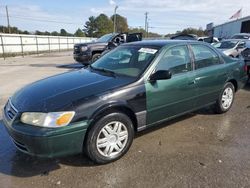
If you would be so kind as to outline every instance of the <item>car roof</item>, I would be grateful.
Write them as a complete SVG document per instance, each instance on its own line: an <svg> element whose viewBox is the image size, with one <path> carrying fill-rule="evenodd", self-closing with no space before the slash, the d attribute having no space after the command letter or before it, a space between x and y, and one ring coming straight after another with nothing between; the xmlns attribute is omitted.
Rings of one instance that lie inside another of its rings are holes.
<svg viewBox="0 0 250 188"><path fill-rule="evenodd" d="M228 41L233 41L237 42L246 41L250 41L247 39L224 39L226 40L222 40L221 42Z"/></svg>
<svg viewBox="0 0 250 188"><path fill-rule="evenodd" d="M134 42L123 44L124 47L124 45L127 46L140 46L144 47L148 46L152 46L156 47L161 48L165 46L167 46L182 44L187 44L191 43L204 44L204 42L197 41L191 40L145 40L141 41Z"/></svg>
<svg viewBox="0 0 250 188"><path fill-rule="evenodd" d="M238 34L234 34L234 36L240 35L241 36L245 35L250 36L250 33L236 33Z"/></svg>

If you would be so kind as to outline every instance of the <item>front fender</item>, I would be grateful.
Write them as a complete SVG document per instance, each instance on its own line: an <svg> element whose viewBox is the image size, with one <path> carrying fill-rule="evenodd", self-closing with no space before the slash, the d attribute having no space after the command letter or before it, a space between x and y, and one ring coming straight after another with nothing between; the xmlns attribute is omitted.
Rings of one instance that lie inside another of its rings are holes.
<svg viewBox="0 0 250 188"><path fill-rule="evenodd" d="M97 119L100 115L106 113L104 112L108 112L108 111L113 109L113 110L121 108L123 108L127 109L131 111L135 114L133 108L126 102L128 101L110 101L110 102L103 105L96 109L94 113L92 114L90 119L93 120Z"/></svg>

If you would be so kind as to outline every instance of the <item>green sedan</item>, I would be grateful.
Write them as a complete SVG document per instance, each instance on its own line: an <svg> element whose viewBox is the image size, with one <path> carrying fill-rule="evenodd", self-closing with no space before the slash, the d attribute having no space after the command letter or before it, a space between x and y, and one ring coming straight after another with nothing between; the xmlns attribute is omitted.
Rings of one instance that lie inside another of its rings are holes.
<svg viewBox="0 0 250 188"><path fill-rule="evenodd" d="M247 73L242 60L229 58L210 45L195 41L180 41L176 40L170 41L143 41L121 45L103 56L91 65L82 69L69 72L38 81L27 86L16 92L8 101L4 108L3 122L17 149L27 154L42 157L56 157L84 152L88 157L97 163L102 164L114 161L123 156L131 146L135 133L139 131L204 107L212 105L217 113L227 112L231 107L235 97L235 93L245 85L247 78Z"/></svg>

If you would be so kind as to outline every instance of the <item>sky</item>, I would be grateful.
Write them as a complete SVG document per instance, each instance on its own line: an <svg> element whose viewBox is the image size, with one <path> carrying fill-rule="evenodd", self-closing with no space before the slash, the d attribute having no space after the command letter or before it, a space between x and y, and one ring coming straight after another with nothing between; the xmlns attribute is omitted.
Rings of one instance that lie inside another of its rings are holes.
<svg viewBox="0 0 250 188"><path fill-rule="evenodd" d="M77 28L83 28L84 24L90 16L97 16L101 13L111 16L114 12L114 7L118 5L117 13L123 16L127 17L129 27L145 27L145 12L148 12L149 22L149 31L161 34L174 33L189 27L200 28L198 27L206 28L206 24L212 22L216 25L229 21L229 18L240 9L242 8L242 17L250 15L250 0L163 0L70 0L2 0L0 3L0 25L7 25L5 6L8 5L11 26L16 26L20 29L24 30L33 31L37 30L44 31L58 31L62 28L66 29L69 32L74 33Z"/></svg>

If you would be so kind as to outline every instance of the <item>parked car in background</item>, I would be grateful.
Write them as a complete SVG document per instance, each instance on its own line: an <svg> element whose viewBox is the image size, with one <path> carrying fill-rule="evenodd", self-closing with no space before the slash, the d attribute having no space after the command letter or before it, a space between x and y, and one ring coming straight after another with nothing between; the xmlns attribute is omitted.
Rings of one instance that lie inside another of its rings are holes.
<svg viewBox="0 0 250 188"><path fill-rule="evenodd" d="M202 37L198 37L197 35L193 34L177 34L169 38L172 40L196 40L204 42L211 43L219 42L218 38L214 37L206 37L208 36Z"/></svg>
<svg viewBox="0 0 250 188"><path fill-rule="evenodd" d="M246 48L242 51L242 55L245 61L246 65L246 68L250 79L250 41L246 43Z"/></svg>
<svg viewBox="0 0 250 188"><path fill-rule="evenodd" d="M130 33L132 34L124 33L111 33L105 35L98 39L94 42L86 43L79 43L74 45L74 50L73 54L76 61L86 65L86 64L90 64L92 63L101 56L101 55L105 50L109 50L114 48L120 45L120 44L137 41L141 41L142 39L142 33Z"/></svg>
<svg viewBox="0 0 250 188"><path fill-rule="evenodd" d="M241 53L246 47L246 40L234 39L228 39L217 43L211 44L215 47L221 51L226 55L234 58L238 58Z"/></svg>
<svg viewBox="0 0 250 188"><path fill-rule="evenodd" d="M226 113L231 107L235 97L235 93L245 85L247 77L244 67L244 62L240 59L231 59L210 45L203 42L172 40L144 41L124 44L114 49L100 58L91 65L80 70L72 71L35 82L21 89L12 96L4 107L3 122L16 147L21 151L28 154L43 157L55 157L84 152L96 163L102 164L114 161L123 156L129 149L132 143L135 132L139 131L204 107L212 105L217 113Z"/></svg>
<svg viewBox="0 0 250 188"><path fill-rule="evenodd" d="M232 39L246 39L250 40L250 33L239 33L234 35L233 34Z"/></svg>
<svg viewBox="0 0 250 188"><path fill-rule="evenodd" d="M210 43L210 44L219 42L219 39L215 37L198 37L198 41L200 41Z"/></svg>
<svg viewBox="0 0 250 188"><path fill-rule="evenodd" d="M177 34L171 37L169 38L172 40L198 40L198 36L194 34Z"/></svg>

